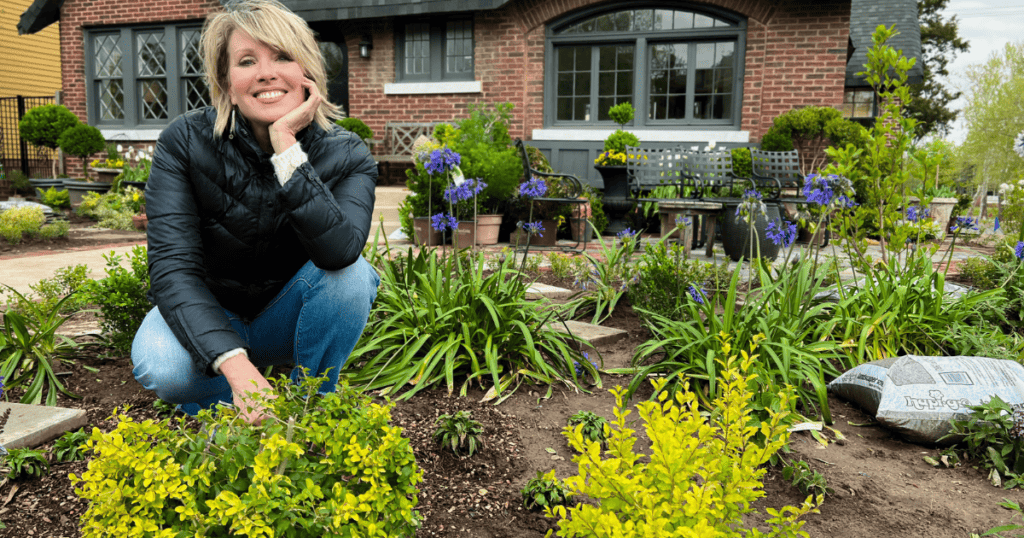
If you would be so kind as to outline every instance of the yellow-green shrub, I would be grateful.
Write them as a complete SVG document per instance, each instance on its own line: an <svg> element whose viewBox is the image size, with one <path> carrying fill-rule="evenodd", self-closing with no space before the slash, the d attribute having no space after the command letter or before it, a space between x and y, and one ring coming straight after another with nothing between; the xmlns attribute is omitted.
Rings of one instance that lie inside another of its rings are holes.
<svg viewBox="0 0 1024 538"><path fill-rule="evenodd" d="M574 458L580 473L565 480L572 493L596 499L597 506L581 503L569 509L559 506L544 510L549 517L559 517L559 536L613 537L618 538L649 536L708 537L764 536L758 529L743 529L742 516L753 511L749 504L763 495L761 478L766 471L760 467L789 441L784 419L788 412L771 412L769 421L755 427L748 424L752 412L748 406L757 387L756 375L746 375L756 358L753 352L759 339L752 346L751 353L741 352L741 360L733 354L727 337L720 334L723 394L714 400L714 412L707 418L700 413L696 397L687 387L670 399L667 391L660 391L658 402L646 401L637 405L651 443L650 460L633 452L635 432L627 426L623 388L612 390L616 397L615 421L606 427L610 437L603 455L600 443L584 439L581 425L565 428L564 434L579 455ZM807 498L801 507L788 506L779 511L767 509L773 536L807 536L798 518L815 510L821 499ZM781 393L782 409L788 409L788 394ZM759 430L764 439L764 447L753 441ZM665 380L653 382L659 392Z"/></svg>
<svg viewBox="0 0 1024 538"><path fill-rule="evenodd" d="M342 383L337 393L320 396L315 391L326 378L306 378L298 388L286 380L274 383L279 397L266 403L271 418L259 426L248 425L232 410L199 413L200 431L185 427L186 419L136 422L122 414L116 430L105 434L94 428L87 447L94 457L81 477L70 475L77 495L91 502L81 521L82 537L271 537L412 536L419 522L416 484L422 480L411 449L400 428L390 426L390 406L379 405Z"/></svg>
<svg viewBox="0 0 1024 538"><path fill-rule="evenodd" d="M15 244L20 243L25 233L32 237L38 235L46 220L42 208L36 207L23 206L9 209L0 213L0 234L8 243Z"/></svg>

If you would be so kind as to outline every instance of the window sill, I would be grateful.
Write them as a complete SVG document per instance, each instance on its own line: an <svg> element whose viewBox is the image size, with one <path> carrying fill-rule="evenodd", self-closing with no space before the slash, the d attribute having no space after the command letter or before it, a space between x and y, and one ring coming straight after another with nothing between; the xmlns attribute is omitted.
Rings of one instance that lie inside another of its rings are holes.
<svg viewBox="0 0 1024 538"><path fill-rule="evenodd" d="M117 128L108 128L110 129L99 128L103 138L109 142L126 141L157 141L162 131L160 128L121 129Z"/></svg>
<svg viewBox="0 0 1024 538"><path fill-rule="evenodd" d="M626 128L627 131L637 136L641 142L685 142L708 143L712 141L719 143L750 143L750 132L746 131L722 130L668 130L632 129ZM534 129L532 133L532 140L592 141L604 141L615 129L593 129L549 128L547 129Z"/></svg>
<svg viewBox="0 0 1024 538"><path fill-rule="evenodd" d="M436 94L475 93L482 93L482 83L479 81L453 81L449 82L428 82L406 83L388 83L384 85L384 95Z"/></svg>

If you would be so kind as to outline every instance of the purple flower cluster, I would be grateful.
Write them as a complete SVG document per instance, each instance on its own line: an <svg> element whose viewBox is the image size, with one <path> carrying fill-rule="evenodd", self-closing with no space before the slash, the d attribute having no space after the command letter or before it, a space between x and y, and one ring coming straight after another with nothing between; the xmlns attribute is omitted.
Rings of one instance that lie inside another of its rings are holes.
<svg viewBox="0 0 1024 538"><path fill-rule="evenodd" d="M542 197L547 191L547 186L543 179L534 177L520 185L519 192L520 196L534 198Z"/></svg>
<svg viewBox="0 0 1024 538"><path fill-rule="evenodd" d="M1024 241L1018 241L1015 247L1014 251L1015 257L1019 260L1024 260Z"/></svg>
<svg viewBox="0 0 1024 538"><path fill-rule="evenodd" d="M478 178L476 179L469 179L465 181L460 185L452 185L446 188L443 196L445 201L451 203L455 203L470 199L479 194L487 185Z"/></svg>
<svg viewBox="0 0 1024 538"><path fill-rule="evenodd" d="M788 248L795 240L797 236L797 227L795 223L791 223L783 219L780 221L772 221L768 223L766 230L766 235L774 244L783 246L783 248Z"/></svg>
<svg viewBox="0 0 1024 538"><path fill-rule="evenodd" d="M537 235L543 238L543 232L546 230L542 227L540 220L535 222L527 222L522 224L522 228L527 234L532 235Z"/></svg>
<svg viewBox="0 0 1024 538"><path fill-rule="evenodd" d="M847 195L852 193L852 185L848 179L835 175L822 176L818 174L811 174L806 176L803 191L804 196L809 203L816 204L820 206L829 206L835 203L841 207L852 207L856 205Z"/></svg>
<svg viewBox="0 0 1024 538"><path fill-rule="evenodd" d="M581 363L577 361L573 361L575 372L577 377L580 377L585 371L584 367ZM589 362L593 366L596 371L598 368L596 361L589 361L589 355L586 351L582 353L583 358Z"/></svg>
<svg viewBox="0 0 1024 538"><path fill-rule="evenodd" d="M443 231L449 228L453 230L458 227L458 221L454 216L443 213L439 213L431 216L431 224L433 229L437 231Z"/></svg>
<svg viewBox="0 0 1024 538"><path fill-rule="evenodd" d="M444 148L435 150L425 155L424 164L426 171L430 174L435 175L439 175L450 171L461 164L461 158L460 154L448 148Z"/></svg>
<svg viewBox="0 0 1024 538"><path fill-rule="evenodd" d="M685 228L690 226L692 221L689 217L685 217L681 214L676 216L675 222L676 226L683 227Z"/></svg>
<svg viewBox="0 0 1024 538"><path fill-rule="evenodd" d="M704 298L705 292L701 289L699 289L692 285L690 285L687 290L693 300L697 303L702 305L705 303Z"/></svg>
<svg viewBox="0 0 1024 538"><path fill-rule="evenodd" d="M628 227L621 231L616 234L617 238L623 241L630 239L636 236L637 232Z"/></svg>
<svg viewBox="0 0 1024 538"><path fill-rule="evenodd" d="M921 207L916 205L914 205L907 208L905 212L907 220L911 222L915 223L921 220L930 216L930 209Z"/></svg>
<svg viewBox="0 0 1024 538"><path fill-rule="evenodd" d="M963 230L972 230L977 231L979 230L978 226L979 222L978 219L967 216L958 216L954 225L950 229L951 232L956 233Z"/></svg>

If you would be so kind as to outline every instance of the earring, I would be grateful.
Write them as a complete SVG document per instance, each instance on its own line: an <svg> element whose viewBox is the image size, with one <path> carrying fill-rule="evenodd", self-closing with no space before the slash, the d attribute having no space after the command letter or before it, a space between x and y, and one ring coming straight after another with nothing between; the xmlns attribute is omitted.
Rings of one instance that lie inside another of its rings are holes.
<svg viewBox="0 0 1024 538"><path fill-rule="evenodd" d="M230 112L230 125L229 140L233 140L235 131L235 111L234 106Z"/></svg>

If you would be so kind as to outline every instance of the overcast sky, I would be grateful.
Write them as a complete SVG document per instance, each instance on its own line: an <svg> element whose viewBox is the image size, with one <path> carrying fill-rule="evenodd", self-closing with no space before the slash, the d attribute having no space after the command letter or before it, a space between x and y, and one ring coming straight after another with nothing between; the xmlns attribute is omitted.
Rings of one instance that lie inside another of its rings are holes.
<svg viewBox="0 0 1024 538"><path fill-rule="evenodd" d="M974 64L983 64L993 53L1001 51L1007 43L1024 41L1024 0L985 1L977 0L950 0L945 11L946 15L956 15L959 22L959 34L970 43L970 51L959 55L949 66L950 76L949 85L966 93L970 91L966 78L967 66ZM961 143L966 133L962 125L962 121L958 119L948 139ZM954 108L963 107L963 98L953 103Z"/></svg>

